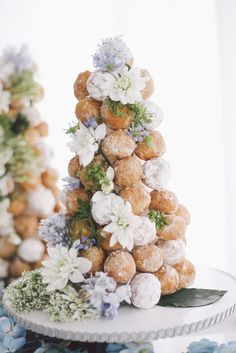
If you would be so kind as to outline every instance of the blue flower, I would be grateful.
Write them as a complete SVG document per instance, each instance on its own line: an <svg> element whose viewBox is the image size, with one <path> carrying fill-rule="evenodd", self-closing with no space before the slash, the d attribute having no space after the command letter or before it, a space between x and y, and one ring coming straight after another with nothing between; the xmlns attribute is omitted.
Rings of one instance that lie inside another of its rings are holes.
<svg viewBox="0 0 236 353"><path fill-rule="evenodd" d="M187 353L217 353L218 343L213 341L209 341L208 339L203 339L200 341L191 343L188 349Z"/></svg>
<svg viewBox="0 0 236 353"><path fill-rule="evenodd" d="M217 351L214 353L236 353L236 341L232 342L227 343L229 344L223 344L219 346Z"/></svg>
<svg viewBox="0 0 236 353"><path fill-rule="evenodd" d="M106 348L106 352L109 353L118 353L122 350L126 348L127 347L123 344L115 343L109 343Z"/></svg>
<svg viewBox="0 0 236 353"><path fill-rule="evenodd" d="M135 142L142 142L146 136L147 137L150 133L150 131L145 128L144 127L140 125L141 126L135 126L131 125L131 126L127 131L129 135L133 138Z"/></svg>
<svg viewBox="0 0 236 353"><path fill-rule="evenodd" d="M26 341L25 338L26 333L24 328L16 324L17 325L15 325L13 320L10 318L6 316L2 316L0 319L0 353L8 353L15 352L20 348L24 346Z"/></svg>
<svg viewBox="0 0 236 353"><path fill-rule="evenodd" d="M154 353L153 349L153 345L150 343L129 343L131 344L126 344L126 346L122 351L121 349L120 353Z"/></svg>
<svg viewBox="0 0 236 353"><path fill-rule="evenodd" d="M49 246L54 247L59 244L61 244L64 246L68 246L69 232L68 226L67 223L67 217L63 214L54 214L48 217L48 218L41 221L39 227L39 235L46 241L47 241Z"/></svg>
<svg viewBox="0 0 236 353"><path fill-rule="evenodd" d="M36 67L35 63L32 58L27 47L28 46L22 46L18 51L16 48L10 47L6 49L5 48L4 54L3 56L5 61L13 65L15 72L21 72L26 70L33 71L34 71Z"/></svg>
<svg viewBox="0 0 236 353"><path fill-rule="evenodd" d="M89 128L89 127L93 127L91 128L96 129L98 125L96 121L93 117L89 117L88 119L84 124L85 126Z"/></svg>
<svg viewBox="0 0 236 353"><path fill-rule="evenodd" d="M122 40L120 36L112 38L108 38L102 41L102 44L98 46L98 50L93 57L93 62L95 67L107 71L114 71L122 68L131 57L132 59L132 55L126 45Z"/></svg>
<svg viewBox="0 0 236 353"><path fill-rule="evenodd" d="M96 241L95 238L88 238L84 236L82 236L82 238L77 240L73 243L72 247L78 250L79 251L87 250L96 245Z"/></svg>
<svg viewBox="0 0 236 353"><path fill-rule="evenodd" d="M78 189L80 186L80 179L75 177L65 177L61 179L63 180L62 181L66 183L65 185L64 183L64 187L63 185L65 191L70 191L76 189Z"/></svg>

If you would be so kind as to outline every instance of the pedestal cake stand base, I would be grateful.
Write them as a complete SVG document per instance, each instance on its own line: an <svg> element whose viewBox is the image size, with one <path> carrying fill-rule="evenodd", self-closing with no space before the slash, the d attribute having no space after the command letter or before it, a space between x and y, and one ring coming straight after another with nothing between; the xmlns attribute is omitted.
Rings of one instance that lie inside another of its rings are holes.
<svg viewBox="0 0 236 353"><path fill-rule="evenodd" d="M218 270L211 269L206 267L197 266L197 277L194 287L211 289L228 290L227 294L219 301L211 305L197 308L169 308L157 306L148 310L142 310L129 306L122 306L119 310L117 317L113 320L102 319L96 320L78 321L66 323L59 323L50 321L48 314L41 312L33 312L26 314L19 314L14 312L11 307L6 294L4 297L4 307L8 314L14 318L16 322L22 325L28 330L51 337L74 341L87 342L115 342L119 343L138 342L147 342L170 337L185 335L211 327L221 322L233 314L236 309L236 279L229 274Z"/></svg>

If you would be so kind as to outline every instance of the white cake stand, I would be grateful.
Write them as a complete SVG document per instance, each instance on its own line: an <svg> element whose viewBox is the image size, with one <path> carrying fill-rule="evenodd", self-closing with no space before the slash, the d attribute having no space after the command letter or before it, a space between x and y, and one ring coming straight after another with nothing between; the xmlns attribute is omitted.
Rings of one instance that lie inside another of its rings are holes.
<svg viewBox="0 0 236 353"><path fill-rule="evenodd" d="M137 309L131 306L122 306L119 310L117 317L113 320L102 319L96 320L78 321L67 323L56 323L49 320L49 316L45 313L41 312L33 312L26 314L20 314L16 313L12 310L6 295L4 297L4 306L8 314L14 318L16 322L22 325L27 329L37 333L52 337L68 340L84 342L115 342L119 343L138 342L147 342L170 337L185 335L211 327L221 322L233 314L236 309L236 279L229 274L224 272L204 267L197 267L197 278L195 283L195 287L212 289L227 290L228 292L221 300L211 305L198 308L169 308L157 306L148 310L143 310Z"/></svg>

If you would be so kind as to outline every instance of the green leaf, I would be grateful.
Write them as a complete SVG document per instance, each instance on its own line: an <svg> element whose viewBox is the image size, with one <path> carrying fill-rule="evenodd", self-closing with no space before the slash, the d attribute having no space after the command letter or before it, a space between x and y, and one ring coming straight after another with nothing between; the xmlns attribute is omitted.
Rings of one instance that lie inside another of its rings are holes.
<svg viewBox="0 0 236 353"><path fill-rule="evenodd" d="M173 294L162 296L158 304L159 306L170 307L178 307L183 308L196 307L200 307L209 305L216 302L224 296L228 292L223 290L204 289L196 288L184 288Z"/></svg>
<svg viewBox="0 0 236 353"><path fill-rule="evenodd" d="M153 146L154 140L152 136L146 136L144 139L144 141L149 149L150 148Z"/></svg>
<svg viewBox="0 0 236 353"><path fill-rule="evenodd" d="M168 221L166 217L162 212L154 210L151 210L148 214L149 219L153 222L154 222L157 230L162 231L167 224L168 226Z"/></svg>

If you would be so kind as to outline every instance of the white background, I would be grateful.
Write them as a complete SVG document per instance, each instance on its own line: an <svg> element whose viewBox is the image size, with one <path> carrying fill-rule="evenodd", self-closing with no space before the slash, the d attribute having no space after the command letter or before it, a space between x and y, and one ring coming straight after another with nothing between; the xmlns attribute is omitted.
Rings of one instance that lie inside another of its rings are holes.
<svg viewBox="0 0 236 353"><path fill-rule="evenodd" d="M235 123L236 50L235 46L236 16L236 1L231 0L100 0L0 0L0 50L9 45L28 44L40 70L40 80L46 91L45 97L39 107L43 117L50 124L50 135L47 141L53 146L55 153L54 166L59 170L61 177L65 175L70 156L66 143L66 138L63 130L74 120L74 108L76 101L73 96L73 83L78 73L86 69L92 69L92 56L100 39L119 34L124 34L124 38L134 55L136 65L148 69L152 74L156 85L156 89L152 99L163 108L165 117L161 130L165 137L167 148L166 157L172 165L172 176L168 187L178 195L181 202L189 207L192 217L191 225L188 230L188 255L192 260L220 268L230 269L235 272L236 258L234 254L236 247L235 186L236 173L234 149L236 128Z"/></svg>

